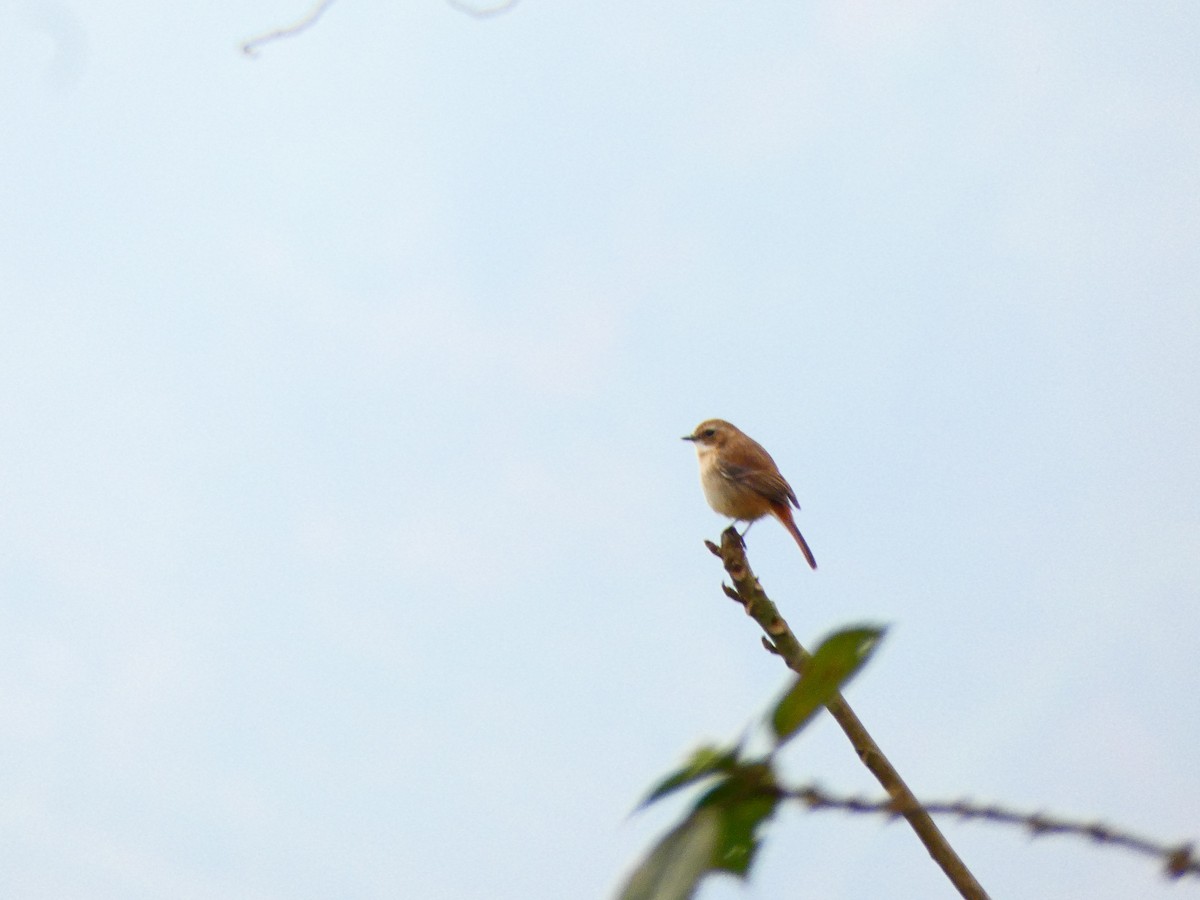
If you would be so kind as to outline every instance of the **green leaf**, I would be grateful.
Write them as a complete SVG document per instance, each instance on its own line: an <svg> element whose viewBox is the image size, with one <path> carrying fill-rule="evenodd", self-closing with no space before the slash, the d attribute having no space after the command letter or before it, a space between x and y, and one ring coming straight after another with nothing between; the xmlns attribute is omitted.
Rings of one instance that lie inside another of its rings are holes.
<svg viewBox="0 0 1200 900"><path fill-rule="evenodd" d="M744 877L747 873L760 843L757 834L759 827L772 816L780 799L772 766L766 762L740 765L697 801L696 809L718 809L721 813L722 829L720 839L714 850L714 867Z"/></svg>
<svg viewBox="0 0 1200 900"><path fill-rule="evenodd" d="M639 805L641 809L685 786L717 774L731 772L738 764L739 747L726 750L710 745L698 748L684 766L661 781Z"/></svg>
<svg viewBox="0 0 1200 900"><path fill-rule="evenodd" d="M761 825L772 816L780 798L776 796L759 795L725 808L722 820L723 826L718 844L714 849L714 866L744 878L747 874L760 843L756 833Z"/></svg>
<svg viewBox="0 0 1200 900"><path fill-rule="evenodd" d="M811 720L816 711L826 704L861 667L871 655L886 629L874 627L857 627L836 632L824 640L807 663L803 674L777 704L772 714L771 723L779 746L792 737Z"/></svg>
<svg viewBox="0 0 1200 900"><path fill-rule="evenodd" d="M618 896L618 900L687 900L692 897L699 882L713 867L714 853L722 836L722 815L718 809L706 808L694 812L679 826L666 835L632 873Z"/></svg>

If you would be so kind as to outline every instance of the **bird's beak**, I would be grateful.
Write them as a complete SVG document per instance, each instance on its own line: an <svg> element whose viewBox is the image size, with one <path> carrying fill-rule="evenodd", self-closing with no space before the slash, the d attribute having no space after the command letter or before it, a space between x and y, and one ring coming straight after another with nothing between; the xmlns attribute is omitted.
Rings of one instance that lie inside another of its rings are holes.
<svg viewBox="0 0 1200 900"><path fill-rule="evenodd" d="M694 442L697 438L693 435L682 436L681 440L690 441Z"/></svg>

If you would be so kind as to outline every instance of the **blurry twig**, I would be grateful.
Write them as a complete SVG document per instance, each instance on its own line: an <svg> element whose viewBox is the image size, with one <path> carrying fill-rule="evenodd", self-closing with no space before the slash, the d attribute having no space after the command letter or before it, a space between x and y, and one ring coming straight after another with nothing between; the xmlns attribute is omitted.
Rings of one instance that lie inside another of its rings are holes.
<svg viewBox="0 0 1200 900"><path fill-rule="evenodd" d="M257 56L259 46L282 38L293 36L307 29L315 23L332 4L334 0L321 0L302 18L291 25L276 29L245 41L241 45L242 52L251 57ZM459 0L444 0L452 9L476 18L487 18L504 13L516 6L519 0L505 0L495 5L478 7Z"/></svg>
<svg viewBox="0 0 1200 900"><path fill-rule="evenodd" d="M314 24L332 4L333 0L320 0L306 16L291 25L283 27L247 40L241 44L241 51L251 57L257 56L257 48L261 45L279 39L292 36L305 30Z"/></svg>
<svg viewBox="0 0 1200 900"><path fill-rule="evenodd" d="M476 18L486 18L504 13L516 6L519 0L506 0L493 6L483 7L473 6L460 0L444 0L451 8Z"/></svg>
<svg viewBox="0 0 1200 900"><path fill-rule="evenodd" d="M984 805L964 799L950 802L920 802L919 807L928 813L938 815L954 815L960 818L1023 826L1035 837L1051 834L1067 834L1090 839L1098 843L1123 847L1161 860L1168 876L1178 878L1185 875L1200 877L1200 861L1191 842L1170 846L1097 822L1074 821L1041 813L1024 813L992 804ZM857 796L836 796L814 786L781 791L784 795L804 803L812 810L837 809L852 813L904 815L903 803L893 799L868 800Z"/></svg>

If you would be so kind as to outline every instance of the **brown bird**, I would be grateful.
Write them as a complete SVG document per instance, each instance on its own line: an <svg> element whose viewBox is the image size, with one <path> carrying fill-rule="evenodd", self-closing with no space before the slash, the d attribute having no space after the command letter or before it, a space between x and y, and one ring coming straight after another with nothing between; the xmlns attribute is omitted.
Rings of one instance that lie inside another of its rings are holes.
<svg viewBox="0 0 1200 900"><path fill-rule="evenodd" d="M772 458L763 447L730 423L719 419L710 419L698 425L692 434L682 438L694 443L698 454L700 469L700 478L705 498L712 509L737 521L753 522L769 514L778 519L794 538L812 568L817 569L815 558L794 521L791 505L800 508L794 492L782 475Z"/></svg>

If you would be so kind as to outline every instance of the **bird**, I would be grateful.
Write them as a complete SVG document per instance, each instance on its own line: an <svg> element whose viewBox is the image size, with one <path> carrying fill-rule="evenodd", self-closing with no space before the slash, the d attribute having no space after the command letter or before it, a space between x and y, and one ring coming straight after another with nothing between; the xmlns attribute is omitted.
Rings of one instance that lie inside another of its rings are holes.
<svg viewBox="0 0 1200 900"><path fill-rule="evenodd" d="M794 492L767 451L759 444L731 423L720 419L709 419L699 424L692 433L681 438L693 443L698 453L701 485L707 502L713 510L734 520L751 523L767 515L773 515L792 535L810 566L815 570L817 563L807 543L794 521L791 506L800 507Z"/></svg>

